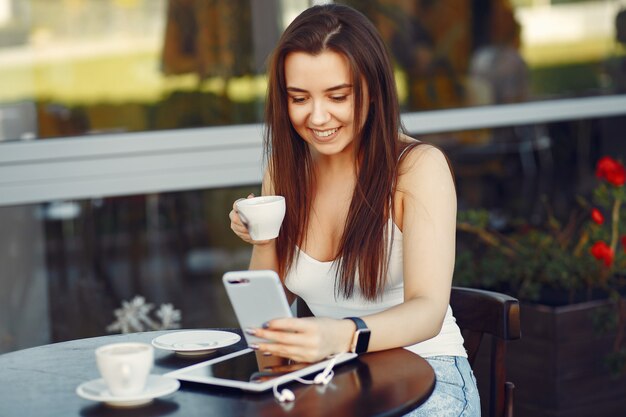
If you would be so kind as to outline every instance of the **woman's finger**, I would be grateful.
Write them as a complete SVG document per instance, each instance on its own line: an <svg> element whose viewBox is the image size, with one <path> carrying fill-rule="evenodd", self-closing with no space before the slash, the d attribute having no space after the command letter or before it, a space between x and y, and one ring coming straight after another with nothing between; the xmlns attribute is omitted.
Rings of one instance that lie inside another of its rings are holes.
<svg viewBox="0 0 626 417"><path fill-rule="evenodd" d="M233 214L230 220L230 223L231 227L235 227L239 229L245 229L247 232L248 230L244 225L239 219L236 214Z"/></svg>
<svg viewBox="0 0 626 417"><path fill-rule="evenodd" d="M231 212L229 212L229 218L231 222L231 229L237 233L243 233L248 234L248 230L246 226L242 222L240 217L235 210L231 210Z"/></svg>
<svg viewBox="0 0 626 417"><path fill-rule="evenodd" d="M260 329L255 331L255 336L264 339L280 344L290 345L297 346L306 346L310 345L310 335L300 333L281 331L276 331L270 330Z"/></svg>
<svg viewBox="0 0 626 417"><path fill-rule="evenodd" d="M232 207L235 212L237 212L237 209L236 204L240 201L251 198L253 198L255 197L254 193L250 193L246 198L240 198L236 199L233 203L233 207Z"/></svg>
<svg viewBox="0 0 626 417"><path fill-rule="evenodd" d="M231 224L231 228L235 233L240 234L244 234L248 235L248 229L244 228L246 227L244 226L239 223L232 221Z"/></svg>
<svg viewBox="0 0 626 417"><path fill-rule="evenodd" d="M233 207L232 205L233 211L237 212L237 203L240 201L245 200L245 198L239 198L233 202Z"/></svg>
<svg viewBox="0 0 626 417"><path fill-rule="evenodd" d="M309 331L314 328L315 324L314 320L307 318L280 318L271 320L264 325L264 329L297 332L304 332Z"/></svg>

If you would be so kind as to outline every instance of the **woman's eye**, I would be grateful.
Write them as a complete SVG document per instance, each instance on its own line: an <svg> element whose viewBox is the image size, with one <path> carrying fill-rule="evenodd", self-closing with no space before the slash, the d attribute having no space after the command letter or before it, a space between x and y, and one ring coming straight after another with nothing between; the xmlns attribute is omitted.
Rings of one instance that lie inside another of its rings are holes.
<svg viewBox="0 0 626 417"><path fill-rule="evenodd" d="M303 97L292 97L294 96L290 97L292 103L303 103L306 99Z"/></svg>
<svg viewBox="0 0 626 417"><path fill-rule="evenodd" d="M341 95L343 96L331 96L331 100L332 100L336 102L343 102L347 100L347 96L345 95Z"/></svg>

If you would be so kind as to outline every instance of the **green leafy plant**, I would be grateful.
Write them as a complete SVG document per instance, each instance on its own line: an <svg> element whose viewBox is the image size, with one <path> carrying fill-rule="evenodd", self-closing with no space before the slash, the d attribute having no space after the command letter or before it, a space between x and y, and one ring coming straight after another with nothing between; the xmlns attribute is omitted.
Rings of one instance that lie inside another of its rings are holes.
<svg viewBox="0 0 626 417"><path fill-rule="evenodd" d="M579 197L578 205L564 222L556 218L545 198L546 220L542 225L533 225L526 221L516 220L509 222L506 228L494 227L491 214L485 210L469 210L459 212L457 228L459 235L459 248L455 270L455 284L496 290L510 294L523 301L554 305L564 305L587 300L606 298L612 301L610 312L611 320L597 320L607 330L616 330L616 335L610 360L613 369L626 372L626 343L624 331L626 322L626 219L623 207L626 202L626 170L622 163L609 157L602 157L596 167L597 185L592 192L591 201Z"/></svg>

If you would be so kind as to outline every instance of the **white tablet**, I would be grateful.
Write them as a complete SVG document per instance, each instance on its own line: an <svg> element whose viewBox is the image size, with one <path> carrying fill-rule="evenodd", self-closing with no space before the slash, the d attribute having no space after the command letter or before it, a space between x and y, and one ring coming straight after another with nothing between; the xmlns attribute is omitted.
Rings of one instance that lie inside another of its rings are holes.
<svg viewBox="0 0 626 417"><path fill-rule="evenodd" d="M305 376L322 371L332 359L328 359L312 364L293 364L280 367L280 371L260 370L257 361L255 352L251 349L244 349L230 354L167 373L163 376L175 378L179 380L229 387L258 392L270 389L275 385L280 385L291 381L296 378ZM338 355L335 366L352 359L358 355L354 353L343 353Z"/></svg>

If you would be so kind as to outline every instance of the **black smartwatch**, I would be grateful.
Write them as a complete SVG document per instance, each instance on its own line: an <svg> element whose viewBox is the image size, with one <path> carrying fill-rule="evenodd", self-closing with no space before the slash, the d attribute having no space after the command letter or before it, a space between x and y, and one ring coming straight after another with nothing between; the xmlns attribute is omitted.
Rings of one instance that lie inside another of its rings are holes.
<svg viewBox="0 0 626 417"><path fill-rule="evenodd" d="M351 352L359 354L367 352L371 332L364 321L360 318L356 317L347 317L344 319L350 320L354 322L356 326L356 331L353 338L351 346Z"/></svg>

